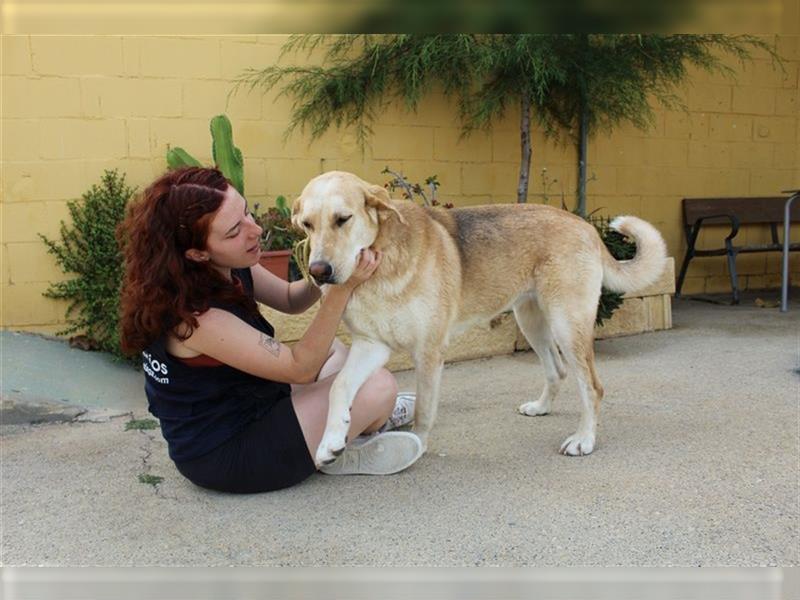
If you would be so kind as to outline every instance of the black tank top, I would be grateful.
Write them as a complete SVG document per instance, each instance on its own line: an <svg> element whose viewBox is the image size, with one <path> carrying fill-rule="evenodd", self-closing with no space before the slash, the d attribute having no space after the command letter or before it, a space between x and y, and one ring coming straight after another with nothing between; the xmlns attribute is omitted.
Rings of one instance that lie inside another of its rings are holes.
<svg viewBox="0 0 800 600"><path fill-rule="evenodd" d="M204 455L231 438L253 421L262 417L282 398L289 397L291 393L290 385L260 378L223 364L216 366L189 366L166 352L166 336L151 345L142 353L145 376L145 388L150 412L159 419L163 436L167 442L170 456L176 462L187 461ZM275 330L260 314L254 315L237 306L212 305L235 315L255 328L271 336ZM253 279L249 269L233 269L232 274L240 281L247 295L253 296Z"/></svg>

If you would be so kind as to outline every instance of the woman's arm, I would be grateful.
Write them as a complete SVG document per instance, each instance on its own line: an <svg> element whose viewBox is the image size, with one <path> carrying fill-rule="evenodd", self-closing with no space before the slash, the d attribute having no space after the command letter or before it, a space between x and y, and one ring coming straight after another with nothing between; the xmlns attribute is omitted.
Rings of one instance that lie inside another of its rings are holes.
<svg viewBox="0 0 800 600"><path fill-rule="evenodd" d="M341 318L353 289L372 275L380 260L380 254L367 252L359 261L355 272L345 284L331 286L312 322L300 340L291 347L283 344L246 323L231 313L220 309L210 309L198 317L198 324L191 336L182 343L187 348L212 357L235 368L266 379L290 383L309 383L313 381L327 359Z"/></svg>
<svg viewBox="0 0 800 600"><path fill-rule="evenodd" d="M321 293L318 287L306 281L298 281L289 283L276 276L263 267L257 264L251 268L254 285L254 296L256 300L275 309L288 314L296 314L304 312L314 304L320 298Z"/></svg>
<svg viewBox="0 0 800 600"><path fill-rule="evenodd" d="M292 346L285 345L248 324L231 313L220 309L212 308L198 317L198 325L190 336L182 344L195 351L212 357L239 370L267 379L289 383L311 383L326 360L337 329L351 292L349 288L338 286L328 293L317 314L301 339Z"/></svg>

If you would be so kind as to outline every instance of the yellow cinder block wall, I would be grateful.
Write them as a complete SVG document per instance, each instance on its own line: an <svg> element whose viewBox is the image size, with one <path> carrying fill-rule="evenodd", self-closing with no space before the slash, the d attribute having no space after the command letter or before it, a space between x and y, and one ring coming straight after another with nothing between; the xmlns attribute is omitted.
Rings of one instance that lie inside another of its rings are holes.
<svg viewBox="0 0 800 600"><path fill-rule="evenodd" d="M90 36L86 37L3 35L2 44L2 327L51 333L63 325L65 304L41 297L48 284L63 277L36 234L57 238L60 219L68 218L66 203L97 183L105 169L118 168L140 189L164 170L167 145L180 145L202 160L210 163L209 118L225 111L233 122L235 143L244 151L247 195L251 202L272 203L277 195L295 196L312 176L329 169L345 169L382 184L388 179L380 173L387 164L418 182L434 172L441 183L441 198L458 206L514 201L519 165L518 113L514 110L489 133L478 133L461 141L456 108L433 91L414 115L392 105L375 125L370 147L362 154L351 131L332 131L311 144L299 131L283 144L292 101L243 91L228 99L233 79L246 68L265 66L277 61L286 36ZM654 126L646 133L624 125L611 134L597 133L589 145L589 209L608 215L633 213L651 221L663 232L672 255L680 262L685 248L680 212L681 197L720 195L773 195L800 184L800 119L798 115L798 72L800 68L800 35L770 36L786 61L783 71L774 68L763 54L744 66L732 61L737 79L697 72L680 92L689 112L657 110ZM576 151L573 145L549 141L535 131L529 201L573 205L576 186ZM724 291L729 288L724 257L694 260L684 287L686 293ZM739 265L741 287L757 288L779 286L779 254L742 256ZM741 233L747 242L762 238L764 232L749 229ZM703 233L705 243L717 243L725 233ZM796 278L800 273L797 255L791 265Z"/></svg>

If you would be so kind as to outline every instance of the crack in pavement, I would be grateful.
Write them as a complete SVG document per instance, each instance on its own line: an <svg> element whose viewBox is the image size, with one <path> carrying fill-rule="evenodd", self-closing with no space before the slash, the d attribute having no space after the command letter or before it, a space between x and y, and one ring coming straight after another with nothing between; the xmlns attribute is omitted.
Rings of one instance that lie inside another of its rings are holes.
<svg viewBox="0 0 800 600"><path fill-rule="evenodd" d="M142 457L142 466L144 475L150 475L151 467L149 461L153 454L152 445L156 441L155 434L151 434L144 430L139 430L139 433L145 437L145 444L140 446L140 450L145 454ZM160 486L161 482L156 483L150 483L154 490L155 496L161 499L179 501L179 497L172 495L168 495L164 493ZM166 478L162 477L162 481Z"/></svg>
<svg viewBox="0 0 800 600"><path fill-rule="evenodd" d="M94 409L88 408L78 413L75 417L70 420L71 423L83 422L98 423L103 423L112 421L112 420L126 417L133 418L133 411L117 412L107 409Z"/></svg>
<svg viewBox="0 0 800 600"><path fill-rule="evenodd" d="M0 421L4 425L16 425L54 423L76 423L87 422L104 423L116 418L120 418L133 415L131 411L117 409L99 408L45 400L28 399L22 400L16 399L5 394L0 394Z"/></svg>

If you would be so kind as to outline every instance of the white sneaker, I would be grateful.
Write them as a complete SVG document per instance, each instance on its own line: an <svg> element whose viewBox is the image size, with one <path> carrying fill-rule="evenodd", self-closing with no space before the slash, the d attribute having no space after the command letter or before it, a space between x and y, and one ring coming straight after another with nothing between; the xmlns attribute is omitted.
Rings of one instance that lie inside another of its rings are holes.
<svg viewBox="0 0 800 600"><path fill-rule="evenodd" d="M409 392L400 392L396 398L396 403L391 415L385 424L381 427L380 431L384 432L399 428L412 423L414 419L416 394Z"/></svg>
<svg viewBox="0 0 800 600"><path fill-rule="evenodd" d="M399 472L407 468L417 461L423 453L423 446L419 437L410 432L395 432L377 433L365 438L365 442L348 445L344 451L333 463L321 467L320 472L330 475L351 475L355 474L372 475L387 475Z"/></svg>

